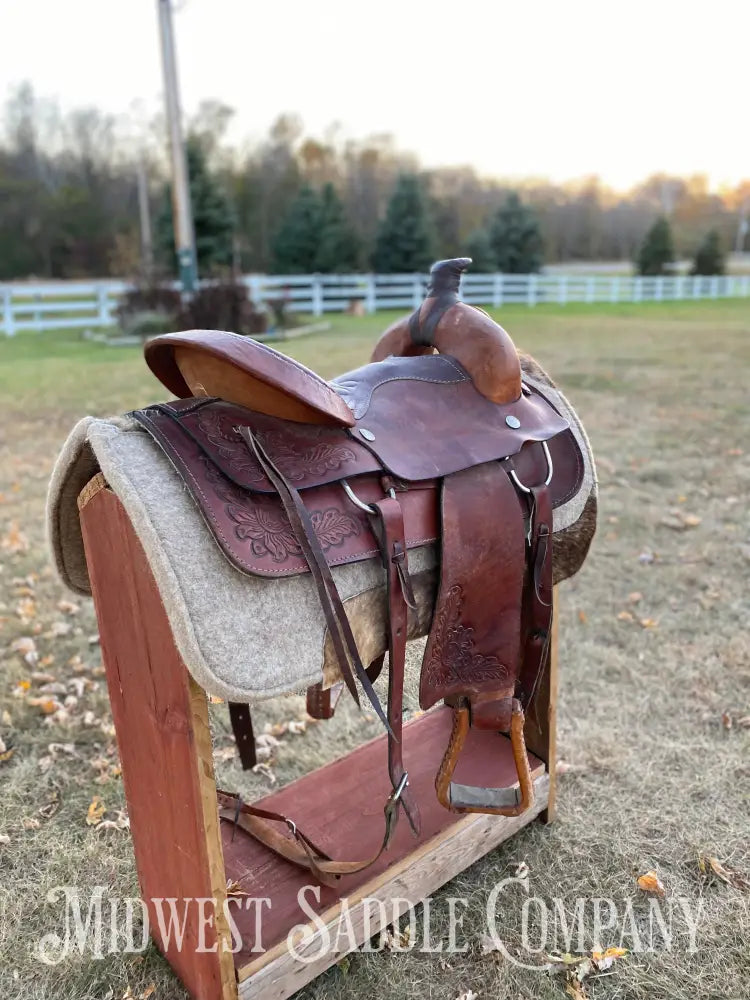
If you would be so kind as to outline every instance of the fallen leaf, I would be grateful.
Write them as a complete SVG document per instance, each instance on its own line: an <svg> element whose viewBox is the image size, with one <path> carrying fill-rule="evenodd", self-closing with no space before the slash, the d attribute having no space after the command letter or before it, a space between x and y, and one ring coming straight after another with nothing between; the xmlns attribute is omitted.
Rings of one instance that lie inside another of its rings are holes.
<svg viewBox="0 0 750 1000"><path fill-rule="evenodd" d="M6 846L10 844L11 840L9 836L4 834L0 834L0 846Z"/></svg>
<svg viewBox="0 0 750 1000"><path fill-rule="evenodd" d="M737 725L741 728L750 728L750 715L739 718L737 721Z"/></svg>
<svg viewBox="0 0 750 1000"><path fill-rule="evenodd" d="M733 724L732 715L726 711L721 714L721 722L723 727L727 730L731 730Z"/></svg>
<svg viewBox="0 0 750 1000"><path fill-rule="evenodd" d="M151 983L140 995L139 1000L148 1000L156 991L156 987L155 983Z"/></svg>
<svg viewBox="0 0 750 1000"><path fill-rule="evenodd" d="M688 527L696 527L702 523L702 518L696 515L688 514L689 515L684 515L682 519L685 526Z"/></svg>
<svg viewBox="0 0 750 1000"><path fill-rule="evenodd" d="M643 618L638 620L642 628L647 629L654 629L658 628L658 620L651 618Z"/></svg>
<svg viewBox="0 0 750 1000"><path fill-rule="evenodd" d="M307 722L304 720L293 720L288 723L288 732L293 735L300 735L305 733L307 726Z"/></svg>
<svg viewBox="0 0 750 1000"><path fill-rule="evenodd" d="M626 610L621 610L617 615L617 620L631 622L633 622L635 619L632 613Z"/></svg>
<svg viewBox="0 0 750 1000"><path fill-rule="evenodd" d="M581 624L587 624L587 614L582 610L578 610L578 619Z"/></svg>
<svg viewBox="0 0 750 1000"><path fill-rule="evenodd" d="M21 532L17 522L12 522L7 533L0 539L0 548L12 554L29 551L29 543L27 537Z"/></svg>
<svg viewBox="0 0 750 1000"><path fill-rule="evenodd" d="M25 636L14 641L11 645L11 651L20 653L27 664L32 667L36 665L38 661L38 655L35 642L31 637Z"/></svg>
<svg viewBox="0 0 750 1000"><path fill-rule="evenodd" d="M656 872L652 870L638 877L637 884L643 891L655 894L661 897L666 896L666 891Z"/></svg>
<svg viewBox="0 0 750 1000"><path fill-rule="evenodd" d="M49 698L28 698L28 704L33 707L38 707L44 715L49 716L59 712L63 707L55 697Z"/></svg>
<svg viewBox="0 0 750 1000"><path fill-rule="evenodd" d="M60 600L57 605L58 610L66 614L73 615L77 614L80 610L79 605L67 600Z"/></svg>
<svg viewBox="0 0 750 1000"><path fill-rule="evenodd" d="M566 994L574 1000L588 1000L588 996L582 983L582 982L575 977L570 977L566 983Z"/></svg>
<svg viewBox="0 0 750 1000"><path fill-rule="evenodd" d="M40 829L41 825L40 821L34 817L25 817L22 822L23 829L28 831Z"/></svg>
<svg viewBox="0 0 750 1000"><path fill-rule="evenodd" d="M639 603L642 599L643 595L639 592L635 591L628 594L628 598L629 603L634 604Z"/></svg>
<svg viewBox="0 0 750 1000"><path fill-rule="evenodd" d="M238 881L228 880L226 886L226 894L230 897L250 897L251 893L242 888Z"/></svg>
<svg viewBox="0 0 750 1000"><path fill-rule="evenodd" d="M100 796L94 796L87 810L86 824L90 826L94 826L98 824L106 812L106 807Z"/></svg>
<svg viewBox="0 0 750 1000"><path fill-rule="evenodd" d="M717 858L709 856L699 856L699 866L702 872L706 874L709 867L714 874L722 881L726 884L741 891L750 891L750 881L742 874L723 865Z"/></svg>
<svg viewBox="0 0 750 1000"><path fill-rule="evenodd" d="M598 972L605 971L611 967L617 959L626 956L628 952L627 949L620 947L611 947L602 952L596 949L592 953L592 960Z"/></svg>

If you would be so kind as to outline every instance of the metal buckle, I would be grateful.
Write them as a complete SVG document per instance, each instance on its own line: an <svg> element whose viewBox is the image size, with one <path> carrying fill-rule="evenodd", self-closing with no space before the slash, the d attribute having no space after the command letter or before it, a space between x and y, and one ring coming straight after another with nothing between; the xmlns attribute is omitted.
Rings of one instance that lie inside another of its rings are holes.
<svg viewBox="0 0 750 1000"><path fill-rule="evenodd" d="M540 442L546 459L548 472L543 485L548 486L553 475L554 467L547 443L546 441ZM514 469L510 469L509 475L512 480L518 489L527 494L531 493L532 489L523 484L519 479Z"/></svg>
<svg viewBox="0 0 750 1000"><path fill-rule="evenodd" d="M365 503L357 496L349 485L346 479L342 479L340 482L348 498L360 509L371 515L378 513L373 505ZM394 488L388 489L388 494L392 499L396 499L396 493Z"/></svg>
<svg viewBox="0 0 750 1000"><path fill-rule="evenodd" d="M389 803L396 804L400 799L405 789L409 785L408 776L408 772L405 772L399 782L398 786L394 789L389 797Z"/></svg>

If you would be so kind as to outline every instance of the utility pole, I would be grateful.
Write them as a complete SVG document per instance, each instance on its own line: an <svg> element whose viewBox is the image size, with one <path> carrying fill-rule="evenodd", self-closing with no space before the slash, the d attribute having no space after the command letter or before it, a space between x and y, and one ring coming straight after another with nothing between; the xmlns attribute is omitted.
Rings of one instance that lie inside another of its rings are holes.
<svg viewBox="0 0 750 1000"><path fill-rule="evenodd" d="M172 191L175 244L179 268L179 277L184 292L192 293L198 279L186 152L183 138L176 58L173 35L171 0L157 0L161 43L167 119L170 138L172 169Z"/></svg>
<svg viewBox="0 0 750 1000"><path fill-rule="evenodd" d="M140 224L141 246L141 266L143 276L147 282L151 281L153 274L153 248L148 189L148 183L142 149L138 156L136 169Z"/></svg>

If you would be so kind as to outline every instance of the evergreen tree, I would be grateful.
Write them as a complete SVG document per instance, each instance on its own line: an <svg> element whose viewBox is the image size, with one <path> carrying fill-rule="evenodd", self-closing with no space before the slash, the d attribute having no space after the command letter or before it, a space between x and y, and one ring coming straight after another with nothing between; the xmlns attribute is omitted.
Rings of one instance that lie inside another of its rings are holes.
<svg viewBox="0 0 750 1000"><path fill-rule="evenodd" d="M428 270L434 259L435 251L435 236L427 198L418 176L414 174L400 174L387 208L386 214L379 226L372 261L375 271L379 273L406 273Z"/></svg>
<svg viewBox="0 0 750 1000"><path fill-rule="evenodd" d="M497 271L497 263L488 231L484 229L478 229L471 233L466 241L465 248L466 255L472 259L471 271L475 273L491 273Z"/></svg>
<svg viewBox="0 0 750 1000"><path fill-rule="evenodd" d="M321 225L315 261L314 270L323 273L349 273L357 269L359 250L359 241L348 219L343 205L333 185L329 182L324 186L321 197Z"/></svg>
<svg viewBox="0 0 750 1000"><path fill-rule="evenodd" d="M654 223L647 233L639 251L636 262L638 273L644 276L657 276L665 273L666 266L675 260L671 230L668 220L664 217L660 217Z"/></svg>
<svg viewBox="0 0 750 1000"><path fill-rule="evenodd" d="M319 196L310 186L305 185L301 189L284 217L273 241L274 269L276 273L287 274L300 274L313 273L316 269L323 215L323 207Z"/></svg>
<svg viewBox="0 0 750 1000"><path fill-rule="evenodd" d="M692 275L722 275L725 269L723 253L721 247L720 236L718 230L710 230L705 236L696 253L691 271Z"/></svg>
<svg viewBox="0 0 750 1000"><path fill-rule="evenodd" d="M510 193L503 205L494 214L490 221L488 233L490 243L494 256L496 269L506 273L525 274L539 272L543 261L543 246L541 232L535 212L531 208L524 206L516 193Z"/></svg>
<svg viewBox="0 0 750 1000"><path fill-rule="evenodd" d="M196 137L189 137L186 147L191 202L199 275L203 276L212 274L217 268L230 266L232 262L233 239L235 220L232 206L216 177L210 173L202 145ZM162 206L156 224L156 237L159 256L174 269L175 255L171 186L165 188Z"/></svg>

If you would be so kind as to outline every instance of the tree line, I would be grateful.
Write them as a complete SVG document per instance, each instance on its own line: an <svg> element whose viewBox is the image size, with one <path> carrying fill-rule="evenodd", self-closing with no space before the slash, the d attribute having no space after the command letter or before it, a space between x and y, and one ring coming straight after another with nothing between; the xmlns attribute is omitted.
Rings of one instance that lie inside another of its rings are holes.
<svg viewBox="0 0 750 1000"><path fill-rule="evenodd" d="M635 261L644 274L655 264L640 264L647 233L664 222L668 230L668 259L695 254L703 244L703 259L734 245L739 221L750 203L750 181L720 192L710 192L705 178L651 177L624 193L614 192L594 177L562 185L534 179L512 184L479 176L471 166L423 169L413 154L399 149L388 134L352 141L332 127L321 139L307 135L298 116L282 114L263 138L244 148L232 148L225 137L233 111L216 102L206 102L188 122L188 156L199 268L203 275L250 271L288 273L373 270L387 272L422 270L439 256L473 256L474 270L537 271L543 262L614 259ZM22 85L6 101L0 145L0 279L134 276L143 272L145 255L139 218L138 171L145 180L155 272L162 275L175 273L164 121L127 121L88 107L62 115L52 103L37 98L29 85Z"/></svg>

